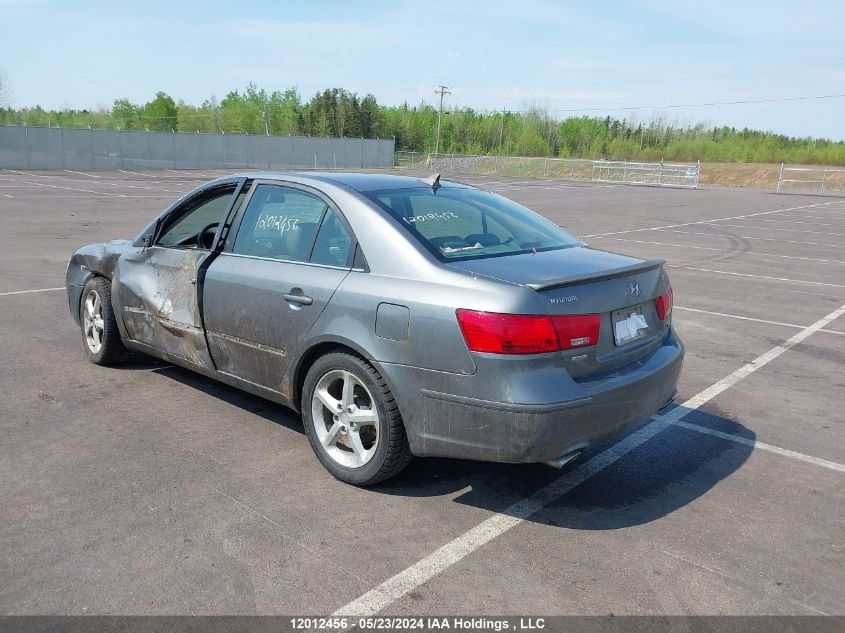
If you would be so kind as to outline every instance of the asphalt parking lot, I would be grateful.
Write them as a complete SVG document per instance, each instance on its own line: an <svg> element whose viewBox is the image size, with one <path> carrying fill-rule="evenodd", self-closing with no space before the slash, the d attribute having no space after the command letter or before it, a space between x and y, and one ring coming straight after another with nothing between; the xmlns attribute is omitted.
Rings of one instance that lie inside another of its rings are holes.
<svg viewBox="0 0 845 633"><path fill-rule="evenodd" d="M0 614L329 614L333 612L412 614L685 614L804 615L845 613L845 199L723 189L684 190L479 177L461 179L490 188L546 215L595 247L667 261L675 297L674 323L688 350L676 408L617 443L601 445L561 472L542 465L518 466L419 458L399 478L370 489L355 489L333 479L314 458L296 415L278 406L142 355L118 369L88 364L62 288L69 255L82 244L133 235L172 200L218 172L25 172L0 170L0 307L2 314L0 380Z"/></svg>

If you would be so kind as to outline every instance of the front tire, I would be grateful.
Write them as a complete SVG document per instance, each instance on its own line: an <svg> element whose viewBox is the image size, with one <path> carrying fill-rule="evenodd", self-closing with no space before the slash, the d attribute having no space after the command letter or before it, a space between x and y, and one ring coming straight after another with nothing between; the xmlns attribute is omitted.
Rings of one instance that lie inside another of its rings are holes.
<svg viewBox="0 0 845 633"><path fill-rule="evenodd" d="M99 365L112 365L124 362L129 355L122 343L115 319L111 301L111 285L109 280L99 277L94 277L88 281L83 291L80 309L80 316L83 344L89 360L93 363Z"/></svg>
<svg viewBox="0 0 845 633"><path fill-rule="evenodd" d="M339 480L358 486L368 486L391 478L405 468L412 458L398 406L384 379L374 368L359 357L350 353L334 352L319 358L308 371L303 387L301 407L305 431L313 450L324 467Z"/></svg>

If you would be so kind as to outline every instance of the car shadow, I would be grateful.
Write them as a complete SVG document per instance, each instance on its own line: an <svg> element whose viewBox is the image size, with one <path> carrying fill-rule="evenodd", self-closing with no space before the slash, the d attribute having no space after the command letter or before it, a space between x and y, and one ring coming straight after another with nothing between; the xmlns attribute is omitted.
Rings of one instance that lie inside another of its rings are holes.
<svg viewBox="0 0 845 633"><path fill-rule="evenodd" d="M723 415L713 406L707 412L690 410L681 421L705 430L701 431L673 424L585 480L526 520L567 528L591 530L611 530L648 523L667 515L695 501L736 471L745 463L753 449L750 445L707 434L706 430L713 430L753 441L757 435L737 421ZM566 479L580 480L580 466L613 446L623 438L614 438L583 453L579 459L560 470L541 464L515 465L428 458L414 461L402 475L372 489L381 493L402 496L431 496L460 494L453 498L453 502L507 514L510 506L548 486L566 488Z"/></svg>
<svg viewBox="0 0 845 633"><path fill-rule="evenodd" d="M682 426L670 425L525 520L561 527L589 530L611 530L648 523L690 504L740 468L749 457L753 447ZM367 489L370 493L406 497L448 497L451 502L506 514L511 505L553 484L566 484L566 479L576 477L581 465L612 447L620 438L614 438L583 453L579 459L560 470L541 464L504 464L440 458L417 458L397 477ZM288 429L304 433L300 416L287 408L168 363L133 355L126 368L146 368ZM708 411L691 410L682 418L685 424L729 434L753 441L757 436L739 422L724 415L715 406L708 406Z"/></svg>

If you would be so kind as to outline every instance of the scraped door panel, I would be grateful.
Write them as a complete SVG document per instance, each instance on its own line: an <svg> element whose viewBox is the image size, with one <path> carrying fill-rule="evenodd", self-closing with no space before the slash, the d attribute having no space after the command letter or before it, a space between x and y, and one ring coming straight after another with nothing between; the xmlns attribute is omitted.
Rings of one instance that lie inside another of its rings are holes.
<svg viewBox="0 0 845 633"><path fill-rule="evenodd" d="M133 340L146 344L177 357L208 368L212 367L203 330L198 303L196 281L199 268L208 255L208 251L190 248L170 248L154 246L119 259L113 286L118 294L118 300L113 304L120 309L127 335Z"/></svg>
<svg viewBox="0 0 845 633"><path fill-rule="evenodd" d="M278 390L292 357L346 275L349 270L254 258L223 253L208 267L203 290L203 309L210 350L218 369L271 389ZM285 295L303 296L308 303L289 301Z"/></svg>

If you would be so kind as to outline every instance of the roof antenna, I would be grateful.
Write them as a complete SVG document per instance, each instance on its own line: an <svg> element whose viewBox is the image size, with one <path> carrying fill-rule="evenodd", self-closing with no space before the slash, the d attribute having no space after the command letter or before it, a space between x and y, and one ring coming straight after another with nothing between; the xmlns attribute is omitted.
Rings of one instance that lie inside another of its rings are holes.
<svg viewBox="0 0 845 633"><path fill-rule="evenodd" d="M420 178L419 180L423 183L431 187L434 193L440 186L440 173L436 173L426 178Z"/></svg>

